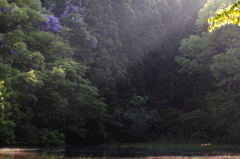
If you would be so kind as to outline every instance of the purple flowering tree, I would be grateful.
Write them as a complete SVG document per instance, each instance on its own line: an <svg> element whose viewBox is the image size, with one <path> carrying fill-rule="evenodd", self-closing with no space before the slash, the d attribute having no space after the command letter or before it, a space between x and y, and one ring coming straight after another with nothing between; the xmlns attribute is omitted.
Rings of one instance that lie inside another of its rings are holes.
<svg viewBox="0 0 240 159"><path fill-rule="evenodd" d="M69 0L64 3L66 4L64 12L61 14L61 19L66 19L69 14L72 13L77 13L83 16L85 16L84 12L85 8L80 0L77 4L77 2L74 1L76 0Z"/></svg>
<svg viewBox="0 0 240 159"><path fill-rule="evenodd" d="M44 16L48 19L45 21L41 22L40 27L46 31L51 31L55 33L56 34L57 34L61 31L62 27L60 23L59 18L56 17L52 15L45 15L44 13Z"/></svg>
<svg viewBox="0 0 240 159"><path fill-rule="evenodd" d="M86 45L89 45L85 47L97 47L98 41L96 37L92 35L91 31L87 24L84 20L87 15L86 16L85 9L86 9L83 4L81 0L67 0L64 4L64 8L62 5L62 12L60 15L59 13L61 24L64 26L71 29L71 31L67 33L64 33L68 35L68 39L71 41L72 45L73 46L79 48L77 47L82 46L81 48ZM58 3L59 6L55 6L60 8L60 6Z"/></svg>

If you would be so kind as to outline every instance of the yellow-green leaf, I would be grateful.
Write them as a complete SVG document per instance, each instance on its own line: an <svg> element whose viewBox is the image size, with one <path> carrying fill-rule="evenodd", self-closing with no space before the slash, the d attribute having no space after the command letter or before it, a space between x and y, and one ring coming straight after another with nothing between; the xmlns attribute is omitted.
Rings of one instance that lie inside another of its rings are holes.
<svg viewBox="0 0 240 159"><path fill-rule="evenodd" d="M208 29L209 32L212 32L212 26L209 26Z"/></svg>
<svg viewBox="0 0 240 159"><path fill-rule="evenodd" d="M240 17L238 17L238 26L240 26Z"/></svg>

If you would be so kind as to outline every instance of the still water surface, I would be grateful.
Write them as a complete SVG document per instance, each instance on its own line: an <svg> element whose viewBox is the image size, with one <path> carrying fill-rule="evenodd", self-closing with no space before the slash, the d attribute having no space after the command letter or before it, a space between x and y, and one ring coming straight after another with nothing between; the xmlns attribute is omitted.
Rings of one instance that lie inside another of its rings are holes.
<svg viewBox="0 0 240 159"><path fill-rule="evenodd" d="M122 147L100 146L94 146L89 147L64 147L40 148L0 148L0 159L240 159L240 149L234 149L208 148L204 149L204 148L199 149L195 148L144 148Z"/></svg>

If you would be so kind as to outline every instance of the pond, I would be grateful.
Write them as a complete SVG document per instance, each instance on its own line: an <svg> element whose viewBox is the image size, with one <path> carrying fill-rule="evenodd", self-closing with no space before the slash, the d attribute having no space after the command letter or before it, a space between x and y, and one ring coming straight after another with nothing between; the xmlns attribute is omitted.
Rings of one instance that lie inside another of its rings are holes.
<svg viewBox="0 0 240 159"><path fill-rule="evenodd" d="M145 147L128 147L106 146L85 146L83 147L62 147L40 148L0 148L0 159L240 159L240 149L236 148L210 148L212 147L204 148L165 148L149 147L151 148Z"/></svg>

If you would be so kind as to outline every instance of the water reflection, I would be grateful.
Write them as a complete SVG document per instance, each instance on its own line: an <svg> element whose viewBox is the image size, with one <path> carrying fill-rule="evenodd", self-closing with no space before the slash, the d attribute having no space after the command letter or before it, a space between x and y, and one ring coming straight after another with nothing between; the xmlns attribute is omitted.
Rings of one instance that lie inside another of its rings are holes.
<svg viewBox="0 0 240 159"><path fill-rule="evenodd" d="M0 159L240 159L240 151L236 149L223 150L219 149L195 149L187 148L189 149L157 148L133 148L115 147L99 146L94 147L68 147L66 148L62 147L42 148L0 148Z"/></svg>

